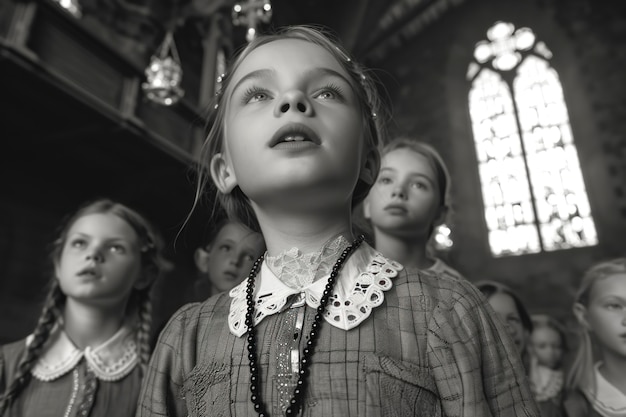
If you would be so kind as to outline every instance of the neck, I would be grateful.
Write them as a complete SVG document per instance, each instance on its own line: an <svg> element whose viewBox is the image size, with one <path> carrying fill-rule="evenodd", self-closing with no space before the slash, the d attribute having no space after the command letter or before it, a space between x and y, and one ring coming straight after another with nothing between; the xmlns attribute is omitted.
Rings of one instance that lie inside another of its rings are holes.
<svg viewBox="0 0 626 417"><path fill-rule="evenodd" d="M113 336L121 327L123 323L125 314L125 306L108 309L82 304L73 299L68 297L66 303L63 314L64 318L64 329L68 336L77 347L82 350L88 346L95 347L105 342Z"/></svg>
<svg viewBox="0 0 626 417"><path fill-rule="evenodd" d="M427 269L433 265L432 259L429 259L426 252L426 239L411 237L400 237L392 236L376 228L374 231L376 249L385 256L398 262L408 268L415 267L421 269Z"/></svg>
<svg viewBox="0 0 626 417"><path fill-rule="evenodd" d="M351 214L349 208L341 211L324 212L296 213L283 212L277 215L275 211L270 212L257 206L255 210L265 240L268 256L275 256L294 247L298 248L303 254L318 251L330 239L342 234L347 240L352 241L353 237L351 229Z"/></svg>
<svg viewBox="0 0 626 417"><path fill-rule="evenodd" d="M603 359L603 364L600 368L600 372L608 381L625 395L626 395L626 359L621 355L614 354L613 352L609 352L605 350L602 355Z"/></svg>

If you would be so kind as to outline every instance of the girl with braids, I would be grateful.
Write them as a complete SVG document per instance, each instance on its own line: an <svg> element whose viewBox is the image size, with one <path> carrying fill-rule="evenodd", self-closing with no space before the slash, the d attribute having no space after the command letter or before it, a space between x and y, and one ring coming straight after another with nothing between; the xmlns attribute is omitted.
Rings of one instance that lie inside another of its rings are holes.
<svg viewBox="0 0 626 417"><path fill-rule="evenodd" d="M142 377L150 355L151 305L149 291L163 264L161 239L151 225L138 213L119 203L104 199L84 206L66 223L53 247L54 280L37 325L32 334L25 339L0 347L0 387L3 393L0 399L0 416L61 416L122 417L134 415Z"/></svg>
<svg viewBox="0 0 626 417"><path fill-rule="evenodd" d="M567 377L566 384L566 397L564 403L565 415L569 417L607 417L626 416L626 257L597 263L586 272L577 292L573 310L580 327L580 337L578 350Z"/></svg>
<svg viewBox="0 0 626 417"><path fill-rule="evenodd" d="M216 118L206 142L203 161L208 165L221 202L231 217L264 234L267 250L244 281L229 292L180 308L160 335L142 390L137 416L249 416L256 415L353 416L410 415L433 416L537 416L534 403L510 339L502 337L504 329L493 321L478 291L466 281L406 270L352 234L351 209L364 199L378 172L381 111L372 79L338 45L318 30L297 26L254 39L236 59L228 76L222 77L223 93L218 97Z"/></svg>

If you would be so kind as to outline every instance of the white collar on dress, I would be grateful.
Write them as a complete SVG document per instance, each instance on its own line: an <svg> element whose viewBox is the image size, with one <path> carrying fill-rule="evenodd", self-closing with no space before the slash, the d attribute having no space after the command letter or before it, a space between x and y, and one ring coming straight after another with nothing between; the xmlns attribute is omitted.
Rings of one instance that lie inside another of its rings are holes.
<svg viewBox="0 0 626 417"><path fill-rule="evenodd" d="M594 371L596 382L596 389L594 393L589 389L584 389L583 392L587 397L593 408L601 415L607 417L623 417L626 413L626 395L606 380L599 370L599 369L603 362L597 362L594 367Z"/></svg>
<svg viewBox="0 0 626 417"><path fill-rule="evenodd" d="M397 262L388 259L364 242L360 247L349 257L342 269L327 307L324 317L327 322L340 329L349 330L356 327L371 314L372 309L382 304L384 300L384 292L392 288L392 280L404 267ZM281 282L279 278L263 263L255 281L255 311L254 324L256 325L265 317L279 312L285 305L289 296L303 292L307 305L317 309L330 273L300 290L291 288ZM231 303L228 320L231 333L239 337L246 333L245 317L247 309L246 296L247 279L230 291Z"/></svg>
<svg viewBox="0 0 626 417"><path fill-rule="evenodd" d="M53 330L43 352L31 372L38 379L42 381L51 381L71 371L80 361L84 357L89 367L99 379L106 381L116 381L128 375L138 363L139 359L135 339L135 327L129 324L124 324L111 338L96 348L86 347L83 352L77 348L69 338L61 325L57 325ZM26 340L27 345L32 342L33 337L31 334Z"/></svg>

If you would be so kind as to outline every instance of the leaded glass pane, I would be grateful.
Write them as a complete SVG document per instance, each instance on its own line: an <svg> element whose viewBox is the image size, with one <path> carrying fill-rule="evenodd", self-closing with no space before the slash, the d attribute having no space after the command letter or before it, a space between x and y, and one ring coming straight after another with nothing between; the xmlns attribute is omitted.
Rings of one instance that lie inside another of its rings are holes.
<svg viewBox="0 0 626 417"><path fill-rule="evenodd" d="M476 78L470 92L470 110L477 153L485 207L485 217L489 232L489 239L492 251L496 255L516 254L536 252L540 250L538 233L534 225L535 220L532 208L530 191L510 91L507 85L496 72L485 69Z"/></svg>
<svg viewBox="0 0 626 417"><path fill-rule="evenodd" d="M519 67L513 85L527 160L544 250L553 250L592 245L597 243L597 237L590 212L576 149L573 143L568 116L558 75L545 60L532 55L527 57Z"/></svg>
<svg viewBox="0 0 626 417"><path fill-rule="evenodd" d="M467 78L473 80L469 95L469 105L485 208L485 214L492 254L499 256L570 248L597 244L597 238L570 126L569 119L558 74L546 60L552 58L552 53L543 42L537 40L531 29L514 27L510 22L496 22L487 32L488 40L478 41L474 52L475 62L469 63ZM514 75L512 83L504 81L503 74Z"/></svg>

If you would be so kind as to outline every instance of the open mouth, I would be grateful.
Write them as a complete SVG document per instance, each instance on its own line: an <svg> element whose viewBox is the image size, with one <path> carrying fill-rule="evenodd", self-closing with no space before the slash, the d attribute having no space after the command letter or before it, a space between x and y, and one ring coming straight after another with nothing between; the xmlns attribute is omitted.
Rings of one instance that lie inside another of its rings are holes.
<svg viewBox="0 0 626 417"><path fill-rule="evenodd" d="M284 126L281 128L274 134L270 143L270 147L275 147L279 145L286 146L304 144L312 144L319 145L321 142L316 133L306 125L298 123L293 123Z"/></svg>
<svg viewBox="0 0 626 417"><path fill-rule="evenodd" d="M403 206L399 205L393 205L393 204L385 207L385 211L392 213L407 213L407 209Z"/></svg>
<svg viewBox="0 0 626 417"><path fill-rule="evenodd" d="M77 275L83 277L96 277L98 276L98 272L95 267L87 267L79 271Z"/></svg>

